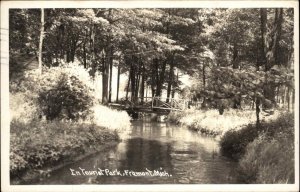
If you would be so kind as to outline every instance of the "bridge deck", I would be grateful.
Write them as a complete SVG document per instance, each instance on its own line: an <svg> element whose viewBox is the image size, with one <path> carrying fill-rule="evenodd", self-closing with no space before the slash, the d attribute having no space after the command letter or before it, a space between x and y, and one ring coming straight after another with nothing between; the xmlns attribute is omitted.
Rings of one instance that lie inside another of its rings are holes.
<svg viewBox="0 0 300 192"><path fill-rule="evenodd" d="M115 103L111 103L108 105L115 109L124 110L131 110L129 109L139 112L158 112L163 111L161 112L180 111L185 110L187 106L187 102L183 99L177 99L169 98L167 101L167 98L155 97L146 97L144 98L139 98L139 100L135 103L134 103L130 101L126 101L122 104Z"/></svg>

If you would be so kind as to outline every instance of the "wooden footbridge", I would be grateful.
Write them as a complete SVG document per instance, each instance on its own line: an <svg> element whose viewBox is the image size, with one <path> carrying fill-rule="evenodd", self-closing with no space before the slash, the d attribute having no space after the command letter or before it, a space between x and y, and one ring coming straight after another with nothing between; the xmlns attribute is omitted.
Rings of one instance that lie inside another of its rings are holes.
<svg viewBox="0 0 300 192"><path fill-rule="evenodd" d="M138 98L136 102L128 101L123 101L119 103L110 103L109 105L110 107L122 110L131 110L135 112L149 112L160 113L174 111L181 111L185 110L188 106L188 105L187 101L183 99L179 99L169 98L169 99L161 97L145 97L143 98Z"/></svg>

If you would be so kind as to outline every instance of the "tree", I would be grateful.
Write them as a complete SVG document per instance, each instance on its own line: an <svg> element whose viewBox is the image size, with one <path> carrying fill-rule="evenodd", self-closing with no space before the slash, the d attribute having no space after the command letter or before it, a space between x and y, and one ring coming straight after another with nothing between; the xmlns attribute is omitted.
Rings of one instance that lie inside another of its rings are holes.
<svg viewBox="0 0 300 192"><path fill-rule="evenodd" d="M39 68L40 74L42 74L42 58L43 50L42 46L43 48L43 44L44 28L44 10L42 7L41 12L41 24L40 33L39 48L39 58L38 56Z"/></svg>
<svg viewBox="0 0 300 192"><path fill-rule="evenodd" d="M277 69L283 70L282 74L288 74L292 72L294 50L293 45L293 9L163 9L95 9L42 9L46 17L42 16L41 9L28 9L10 10L10 67L22 70L20 65L13 63L20 59L16 55L35 53L41 54L43 65L50 67L78 61L88 70L93 78L98 70L102 76L102 101L104 105L112 101L112 70L118 66L118 77L124 73L129 74L126 98L134 102L143 101L144 93L146 88L146 95L159 96L166 90L167 94L167 102L180 88L179 76L181 72L193 76L197 85L192 87L192 97L196 100L201 98L206 102L215 102L218 106L218 100L230 100L229 104L235 108L240 107L243 100L243 94L236 92L229 93L220 88L212 87L214 83L221 86L233 87L237 90L243 89L245 85L238 80L227 82L226 76L222 79L214 74L219 69L230 67L237 73L242 71L254 73L253 68L258 72L265 71L264 98L259 101L258 97L251 97L252 101L257 100L259 107L262 103L265 109L268 101L283 103L288 107L293 100L291 97L293 86L270 81L270 79L277 81ZM116 100L119 100L119 77L118 79ZM34 25L34 23L41 23L43 18L44 25ZM203 94L213 90L214 94ZM289 75L285 79L292 79ZM41 36L43 31L48 32ZM225 70L224 74L229 74Z"/></svg>
<svg viewBox="0 0 300 192"><path fill-rule="evenodd" d="M270 71L271 68L276 64L275 62L275 58L278 58L276 50L278 50L279 42L281 34L282 29L283 15L283 10L281 7L280 9L276 8L275 11L274 22L271 26L270 33L267 33L268 28L267 25L268 21L267 20L267 9L260 9L261 19L261 31L263 50L263 54L265 57L265 71ZM264 93L265 97L272 102L273 106L274 105L276 104L275 97L275 88L274 84L271 82L265 86ZM270 108L270 106L265 105L264 104L265 108Z"/></svg>

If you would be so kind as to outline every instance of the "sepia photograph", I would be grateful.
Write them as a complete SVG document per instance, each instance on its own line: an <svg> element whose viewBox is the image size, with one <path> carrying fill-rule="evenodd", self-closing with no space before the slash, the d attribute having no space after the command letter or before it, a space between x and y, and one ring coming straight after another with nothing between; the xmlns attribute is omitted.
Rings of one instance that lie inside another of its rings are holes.
<svg viewBox="0 0 300 192"><path fill-rule="evenodd" d="M299 3L295 1L268 1L263 3L236 1L232 2L202 1L162 1L154 3L149 1L48 1L2 1L1 6L1 180L3 191L194 191L299 191L299 12Z"/></svg>

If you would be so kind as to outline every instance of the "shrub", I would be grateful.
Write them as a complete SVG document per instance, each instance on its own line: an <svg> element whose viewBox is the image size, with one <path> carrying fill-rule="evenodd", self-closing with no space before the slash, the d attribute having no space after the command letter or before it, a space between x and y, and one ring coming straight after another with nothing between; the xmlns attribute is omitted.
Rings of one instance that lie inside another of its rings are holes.
<svg viewBox="0 0 300 192"><path fill-rule="evenodd" d="M290 134L276 133L272 139L264 134L256 139L252 142L247 145L245 155L241 159L239 163L238 172L240 176L239 178L241 182L248 183L261 183L265 184L282 183L294 183L294 141L293 137L286 136Z"/></svg>
<svg viewBox="0 0 300 192"><path fill-rule="evenodd" d="M11 133L10 144L10 166L11 174L15 175L27 169L34 169L49 164L55 163L62 159L70 157L74 157L92 147L120 139L116 130L120 131L130 126L130 119L126 112L119 112L97 104L94 94L93 83L87 71L82 67L70 64L58 67L54 67L43 70L43 74L39 75L37 70L27 71L20 81L10 81L10 104L11 124L10 129ZM45 121L46 118L53 121ZM76 121L64 121L71 119Z"/></svg>
<svg viewBox="0 0 300 192"><path fill-rule="evenodd" d="M41 122L33 121L29 123L25 123L14 120L11 122L10 159L10 170L12 175L18 174L21 171L38 168L48 164L52 164L57 162L62 159L66 160L66 158L77 156L78 154L83 153L92 146L96 147L99 144L103 144L107 142L120 140L117 133L109 130L106 128L91 124L67 123L55 121L49 122Z"/></svg>
<svg viewBox="0 0 300 192"><path fill-rule="evenodd" d="M221 139L220 143L221 149L221 153L226 156L231 158L237 160L244 154L246 146L256 138L258 137L260 127L256 127L256 125L254 124L249 124L249 125L239 130L231 130L225 133Z"/></svg>
<svg viewBox="0 0 300 192"><path fill-rule="evenodd" d="M283 112L283 114L276 119L269 119L269 121L264 121L258 126L255 124L250 124L243 128L238 130L231 130L225 133L222 137L220 142L221 150L222 154L229 157L237 160L243 155L248 144L253 141L262 133L271 138L277 133L283 132L293 135L294 123L294 117L292 113Z"/></svg>
<svg viewBox="0 0 300 192"><path fill-rule="evenodd" d="M61 75L57 81L57 85L52 88L53 89L40 91L38 100L43 113L47 119L51 120L56 118L61 119L77 119L84 118L88 115L90 111L88 110L93 104L93 99L92 95L88 94L89 92L88 87L83 84L76 76L69 76L65 74L61 74Z"/></svg>
<svg viewBox="0 0 300 192"><path fill-rule="evenodd" d="M87 70L82 67L75 64L63 64L62 66L43 69L43 73L40 75L37 70L26 71L24 76L20 79L15 80L10 82L10 89L11 95L15 95L23 97L26 99L26 103L32 107L38 114L38 116L44 115L51 120L55 118L62 119L77 119L86 117L90 111L88 110L93 104L96 101L94 97L93 84ZM11 110L12 116L17 118L25 114L19 114L20 107L14 107L14 101L12 101ZM36 119L35 115L31 120Z"/></svg>

